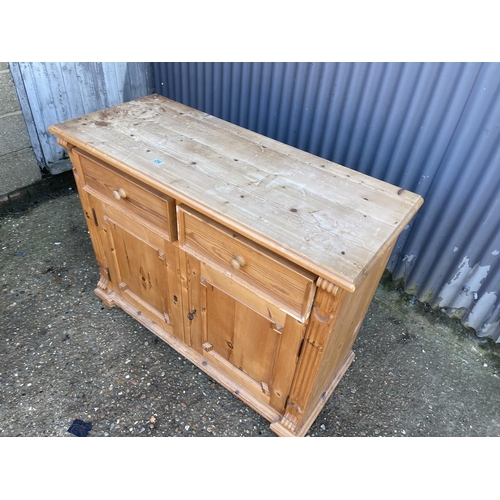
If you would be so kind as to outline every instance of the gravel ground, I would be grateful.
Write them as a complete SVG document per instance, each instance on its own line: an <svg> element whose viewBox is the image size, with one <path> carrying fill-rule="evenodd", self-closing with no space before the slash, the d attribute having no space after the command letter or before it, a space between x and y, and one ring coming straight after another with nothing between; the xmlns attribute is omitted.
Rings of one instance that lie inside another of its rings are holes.
<svg viewBox="0 0 500 500"><path fill-rule="evenodd" d="M73 187L0 217L0 259L2 323L0 327L0 437L40 437L45 436L76 437L67 431L76 418L92 425L88 437L123 436L233 436L273 437L269 423L118 308L106 308L93 292L98 280L98 272L78 196ZM480 338L459 324L394 289L389 282L381 282L354 346L356 359L309 431L309 437L393 436L500 436L500 414L498 405L500 390L500 346Z"/></svg>

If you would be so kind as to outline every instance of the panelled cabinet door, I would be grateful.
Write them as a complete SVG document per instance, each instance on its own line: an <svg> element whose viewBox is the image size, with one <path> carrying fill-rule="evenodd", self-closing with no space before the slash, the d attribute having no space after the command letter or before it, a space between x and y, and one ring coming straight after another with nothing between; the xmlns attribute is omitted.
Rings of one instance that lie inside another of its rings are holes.
<svg viewBox="0 0 500 500"><path fill-rule="evenodd" d="M305 325L259 298L258 294L254 293L217 270L201 264L201 275L199 279L199 294L201 317L201 335L198 336L203 356L240 383L257 397L277 410L282 411L291 386L301 344L305 330Z"/></svg>
<svg viewBox="0 0 500 500"><path fill-rule="evenodd" d="M137 308L139 314L144 314L152 320L170 331L172 326L171 301L175 301L176 297L170 293L167 266L170 252L167 246L171 244L155 233L133 222L130 218L110 207L105 205L103 220L104 246L109 255L110 273L114 290L130 303Z"/></svg>

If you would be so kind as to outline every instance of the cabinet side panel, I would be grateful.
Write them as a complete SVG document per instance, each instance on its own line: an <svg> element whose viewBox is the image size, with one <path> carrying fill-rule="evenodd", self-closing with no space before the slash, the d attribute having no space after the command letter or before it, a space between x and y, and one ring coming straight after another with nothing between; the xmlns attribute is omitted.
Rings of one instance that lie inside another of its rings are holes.
<svg viewBox="0 0 500 500"><path fill-rule="evenodd" d="M323 357L314 386L311 392L309 408L316 402L325 402L328 397L328 390L340 367L349 354L366 314L393 248L393 244L378 255L368 270L366 278L354 293L344 292L341 305L338 310L338 315L333 325L332 331L325 346Z"/></svg>

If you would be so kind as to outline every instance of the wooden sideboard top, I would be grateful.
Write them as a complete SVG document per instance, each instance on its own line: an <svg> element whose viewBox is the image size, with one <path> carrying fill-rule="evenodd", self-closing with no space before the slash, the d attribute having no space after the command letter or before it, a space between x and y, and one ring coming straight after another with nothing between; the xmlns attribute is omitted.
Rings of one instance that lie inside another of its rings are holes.
<svg viewBox="0 0 500 500"><path fill-rule="evenodd" d="M169 195L324 278L352 291L360 284L369 264L380 251L392 244L423 203L423 199L418 195L240 127L161 96L155 94L50 126L48 130L71 145L82 149L151 185Z"/></svg>

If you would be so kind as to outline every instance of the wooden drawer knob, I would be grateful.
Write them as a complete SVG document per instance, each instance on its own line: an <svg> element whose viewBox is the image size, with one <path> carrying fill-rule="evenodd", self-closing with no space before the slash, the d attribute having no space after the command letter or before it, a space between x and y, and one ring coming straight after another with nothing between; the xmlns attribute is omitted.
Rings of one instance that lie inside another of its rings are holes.
<svg viewBox="0 0 500 500"><path fill-rule="evenodd" d="M119 188L118 190L113 191L113 195L116 200L124 199L127 197L126 193L123 188Z"/></svg>
<svg viewBox="0 0 500 500"><path fill-rule="evenodd" d="M245 260L240 256L235 256L232 260L231 258L230 264L233 269L238 270L245 265Z"/></svg>

